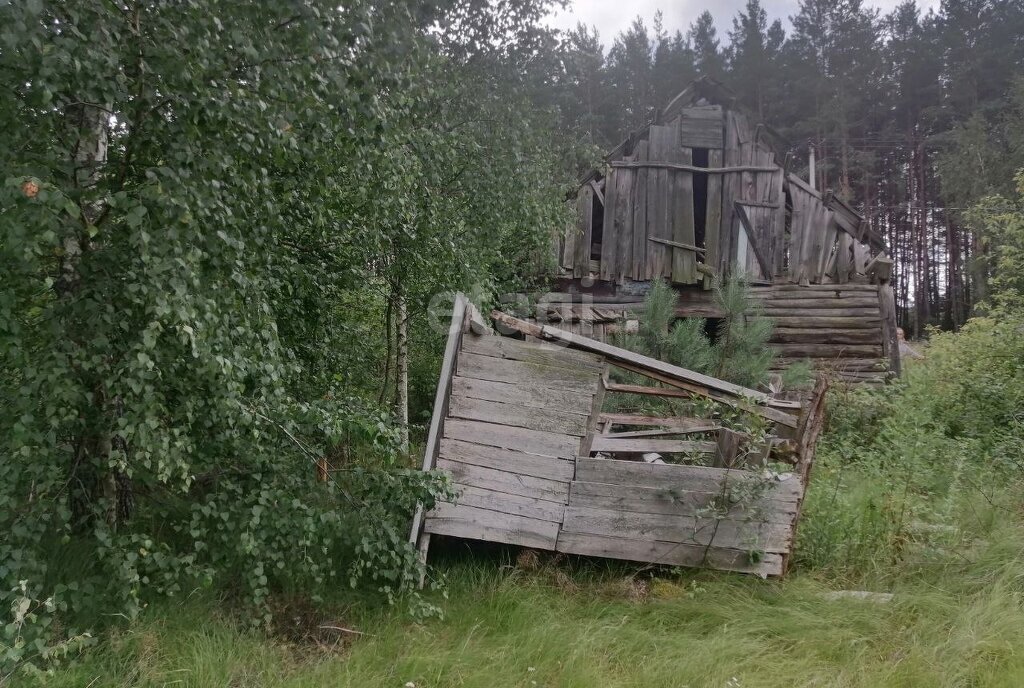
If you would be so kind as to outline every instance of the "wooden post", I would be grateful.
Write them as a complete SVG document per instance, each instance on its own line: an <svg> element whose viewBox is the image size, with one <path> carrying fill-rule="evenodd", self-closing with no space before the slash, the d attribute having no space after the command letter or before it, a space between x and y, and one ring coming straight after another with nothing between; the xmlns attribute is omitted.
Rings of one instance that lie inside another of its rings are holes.
<svg viewBox="0 0 1024 688"><path fill-rule="evenodd" d="M468 299L461 293L457 293L455 299L450 327L437 387L432 417L426 440L422 465L422 471L432 470L435 464L443 429L444 419L447 415L451 388L451 380L455 372L456 361L463 333L463 327L468 306ZM414 516L409 539L411 544L417 545L421 561L425 566L431 535L422 532L424 512L422 503L417 508ZM425 580L422 575L418 586L423 587Z"/></svg>
<svg viewBox="0 0 1024 688"><path fill-rule="evenodd" d="M878 285L878 292L879 306L882 319L883 337L883 353L888 360L890 371L897 375L901 375L901 364L897 326L894 294L891 284L887 283Z"/></svg>

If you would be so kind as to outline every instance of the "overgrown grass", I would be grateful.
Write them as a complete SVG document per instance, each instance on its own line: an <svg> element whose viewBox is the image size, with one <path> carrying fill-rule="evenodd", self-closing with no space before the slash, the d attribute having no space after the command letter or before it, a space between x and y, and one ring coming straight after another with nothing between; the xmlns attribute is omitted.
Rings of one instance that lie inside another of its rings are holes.
<svg viewBox="0 0 1024 688"><path fill-rule="evenodd" d="M801 525L794 571L782 581L707 572L653 570L594 560L544 556L538 565L516 565L511 552L457 548L438 558L438 572L448 578L447 597L433 593L445 617L415 623L397 609L371 608L365 601L290 604L280 609L275 633L255 632L213 600L197 596L181 607L150 608L139 623L108 636L77 663L42 682L49 686L209 686L494 687L863 686L1024 686L1024 493L1020 457L1023 330L1003 330L998 337L977 324L960 335L935 337L927 364L913 367L901 384L878 393L836 393ZM890 603L828 598L826 592L853 589L894 593Z"/></svg>
<svg viewBox="0 0 1024 688"><path fill-rule="evenodd" d="M447 565L450 587L445 619L413 625L396 613L371 613L332 622L367 633L343 647L316 649L245 631L229 620L210 615L211 606L197 601L183 607L154 609L139 626L111 638L78 665L46 682L52 686L405 686L409 681L420 687L566 686L827 686L1018 686L1024 674L1024 615L1020 613L1022 535L1017 522L988 530L988 538L953 557L922 564L906 579L887 588L896 594L891 604L825 599L823 593L836 587L832 581L804 572L781 582L707 573L629 578L621 567L562 561L529 571L466 559ZM327 614L318 621L333 624Z"/></svg>

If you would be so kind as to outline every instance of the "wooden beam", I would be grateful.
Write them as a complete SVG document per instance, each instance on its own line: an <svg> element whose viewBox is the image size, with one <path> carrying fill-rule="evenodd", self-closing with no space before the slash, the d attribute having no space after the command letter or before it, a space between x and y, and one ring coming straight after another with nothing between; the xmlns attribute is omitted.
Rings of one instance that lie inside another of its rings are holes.
<svg viewBox="0 0 1024 688"><path fill-rule="evenodd" d="M591 452L630 453L646 453L650 452L665 453L682 453L686 452L707 453L714 453L718 445L714 442L701 442L681 440L634 438L622 438L606 435L595 435L591 447Z"/></svg>
<svg viewBox="0 0 1024 688"><path fill-rule="evenodd" d="M772 268L757 241L751 224L744 207L738 201L734 203L734 209L748 238L748 242L754 253L763 274L767 279L771 279L773 275Z"/></svg>
<svg viewBox="0 0 1024 688"><path fill-rule="evenodd" d="M671 379L687 383L736 398L748 399L761 404L768 404L772 399L765 393L708 376L612 345L568 332L549 326L540 326L541 337L561 342L571 347L599 354L616 363L625 363L640 369L654 372ZM512 329L526 333L536 332L537 326L496 310L491 313L493 319Z"/></svg>
<svg viewBox="0 0 1024 688"><path fill-rule="evenodd" d="M442 435L444 419L447 415L451 384L469 303L468 299L461 292L456 295L438 382L432 416L426 440L422 464L422 471L428 471L433 468L438 455L439 442ZM409 539L410 543L417 546L422 563L426 565L430 539L430 534L421 533L423 521L423 504L418 504L414 516ZM425 579L421 576L419 587L423 586Z"/></svg>
<svg viewBox="0 0 1024 688"><path fill-rule="evenodd" d="M648 237L648 240L669 246L675 248L686 250L703 256L706 252L705 249L696 246L657 237Z"/></svg>
<svg viewBox="0 0 1024 688"><path fill-rule="evenodd" d="M775 172L779 168L775 167L754 166L749 165L713 168L696 166L691 164L656 161L613 161L609 163L612 168L656 168L703 174L719 174L749 172Z"/></svg>

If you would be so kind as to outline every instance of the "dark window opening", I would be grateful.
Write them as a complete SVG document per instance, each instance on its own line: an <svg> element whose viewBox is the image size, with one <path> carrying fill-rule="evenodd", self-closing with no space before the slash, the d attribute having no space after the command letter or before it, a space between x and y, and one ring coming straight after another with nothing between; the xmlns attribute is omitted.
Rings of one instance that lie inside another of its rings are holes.
<svg viewBox="0 0 1024 688"><path fill-rule="evenodd" d="M705 335L712 344L717 343L721 327L724 321L724 318L716 318L710 317L704 319L704 326L703 330Z"/></svg>
<svg viewBox="0 0 1024 688"><path fill-rule="evenodd" d="M590 259L600 261L602 252L603 232L604 206L599 198L597 193L593 193L591 229Z"/></svg>
<svg viewBox="0 0 1024 688"><path fill-rule="evenodd" d="M708 196L709 174L705 172L698 172L693 175L694 220L695 232L695 244L699 247L706 247L706 230L708 207ZM693 148L692 153L693 166L706 169L709 165L709 150L704 148Z"/></svg>

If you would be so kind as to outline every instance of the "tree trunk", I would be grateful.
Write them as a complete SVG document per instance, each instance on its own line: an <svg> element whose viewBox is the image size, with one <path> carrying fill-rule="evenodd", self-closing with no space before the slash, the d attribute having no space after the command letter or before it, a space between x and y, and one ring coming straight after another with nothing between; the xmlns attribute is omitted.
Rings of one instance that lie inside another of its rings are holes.
<svg viewBox="0 0 1024 688"><path fill-rule="evenodd" d="M404 295L400 290L395 293L397 345L396 350L396 387L395 404L400 430L402 452L409 452L409 369L408 324L407 302Z"/></svg>

